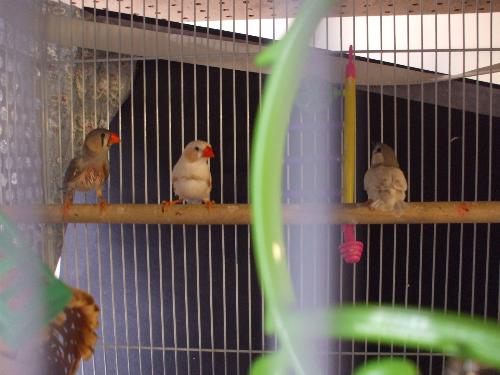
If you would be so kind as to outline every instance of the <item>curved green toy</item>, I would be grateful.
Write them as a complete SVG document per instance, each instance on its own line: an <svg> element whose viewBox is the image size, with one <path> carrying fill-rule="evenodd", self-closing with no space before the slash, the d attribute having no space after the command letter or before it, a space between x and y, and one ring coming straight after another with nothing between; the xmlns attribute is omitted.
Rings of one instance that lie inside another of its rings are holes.
<svg viewBox="0 0 500 375"><path fill-rule="evenodd" d="M268 77L256 121L251 158L250 184L251 188L252 231L258 274L265 300L265 333L277 333L280 346L279 352L262 356L254 362L250 373L257 375L286 374L291 367L299 374L314 374L319 373L310 357L304 351L304 341L308 337L326 336L402 345L440 351L445 354L473 359L500 369L500 327L495 323L447 314L391 307L365 306L346 306L321 312L299 313L294 308L295 297L287 267L282 218L282 169L288 123L310 39L319 21L328 11L333 0L309 0L304 2L298 16L283 39L267 48L255 58L258 66L273 65L272 74ZM369 363L356 371L357 375L398 374L416 374L417 370L411 362L400 360L385 360Z"/></svg>

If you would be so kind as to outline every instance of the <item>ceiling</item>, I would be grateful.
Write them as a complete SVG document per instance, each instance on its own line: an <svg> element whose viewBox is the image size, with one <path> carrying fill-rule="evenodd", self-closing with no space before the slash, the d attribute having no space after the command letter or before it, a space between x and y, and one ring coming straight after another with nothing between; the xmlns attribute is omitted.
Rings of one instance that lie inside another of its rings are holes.
<svg viewBox="0 0 500 375"><path fill-rule="evenodd" d="M61 2L79 7L83 6L102 10L107 8L109 11L133 14L140 16L145 15L151 18L168 19L172 21L217 20L246 19L293 18L300 6L301 0L60 0ZM332 7L331 16L364 16L399 15L465 13L500 11L500 1L496 0L338 0Z"/></svg>

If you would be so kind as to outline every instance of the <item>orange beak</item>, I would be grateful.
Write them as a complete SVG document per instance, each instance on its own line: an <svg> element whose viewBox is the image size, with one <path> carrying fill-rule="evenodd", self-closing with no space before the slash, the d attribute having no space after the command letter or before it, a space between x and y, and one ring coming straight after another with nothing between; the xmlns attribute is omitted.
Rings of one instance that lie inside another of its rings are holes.
<svg viewBox="0 0 500 375"><path fill-rule="evenodd" d="M202 156L208 158L213 158L215 155L211 146L207 145L203 151Z"/></svg>
<svg viewBox="0 0 500 375"><path fill-rule="evenodd" d="M111 133L111 134L108 140L108 145L110 146L114 144L117 144L121 142L120 137L115 133Z"/></svg>

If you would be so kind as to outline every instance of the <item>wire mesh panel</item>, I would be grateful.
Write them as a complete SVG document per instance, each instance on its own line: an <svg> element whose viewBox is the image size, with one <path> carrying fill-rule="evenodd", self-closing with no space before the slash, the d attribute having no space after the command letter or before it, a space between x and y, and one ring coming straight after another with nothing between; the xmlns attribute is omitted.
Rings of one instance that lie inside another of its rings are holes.
<svg viewBox="0 0 500 375"><path fill-rule="evenodd" d="M43 200L43 183L44 177L41 159L43 131L36 124L42 120L41 79L41 71L43 64L43 51L41 47L41 39L38 34L43 25L40 6L34 2L24 1L18 5L24 14L17 12L15 6L9 2L5 2L0 18L0 204L5 205L40 202ZM43 234L44 226L24 224L19 228L26 232L27 242L49 263L55 263L45 247Z"/></svg>

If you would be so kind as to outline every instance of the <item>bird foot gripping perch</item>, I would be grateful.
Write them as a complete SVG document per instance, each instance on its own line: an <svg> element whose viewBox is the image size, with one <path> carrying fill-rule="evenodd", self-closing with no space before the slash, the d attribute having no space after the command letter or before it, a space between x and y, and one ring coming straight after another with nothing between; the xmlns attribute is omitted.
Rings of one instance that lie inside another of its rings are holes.
<svg viewBox="0 0 500 375"><path fill-rule="evenodd" d="M167 200L165 200L160 203L161 207L162 213L166 213L164 212L169 209L173 206L177 204L182 204L184 200L178 199L174 200L165 201Z"/></svg>
<svg viewBox="0 0 500 375"><path fill-rule="evenodd" d="M207 210L211 211L210 210L213 206L215 203L215 201L211 200L206 200L204 201L203 202L203 203L207 209Z"/></svg>
<svg viewBox="0 0 500 375"><path fill-rule="evenodd" d="M63 210L62 215L63 213L63 221L67 221L69 216L69 209L71 208L72 204L71 200L65 198L63 206Z"/></svg>
<svg viewBox="0 0 500 375"><path fill-rule="evenodd" d="M163 213L164 213L169 209L175 205L184 203L184 200L180 199L176 199L178 200L162 201L160 204L162 212ZM216 201L210 200L205 200L201 203L206 207L208 211L214 206L215 202Z"/></svg>
<svg viewBox="0 0 500 375"><path fill-rule="evenodd" d="M356 241L355 236L355 225L351 224L343 224L342 227L344 242L339 246L339 250L343 258L346 263L357 263L360 261L363 251L363 243L360 241Z"/></svg>
<svg viewBox="0 0 500 375"><path fill-rule="evenodd" d="M101 216L105 211L107 207L107 203L106 199L102 198L100 198L99 201L99 211Z"/></svg>

